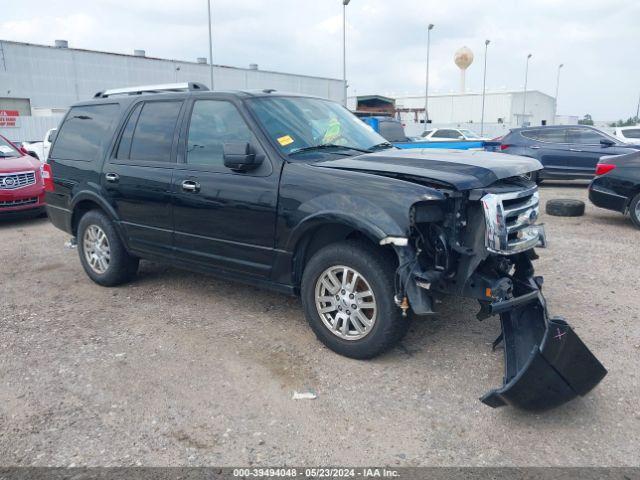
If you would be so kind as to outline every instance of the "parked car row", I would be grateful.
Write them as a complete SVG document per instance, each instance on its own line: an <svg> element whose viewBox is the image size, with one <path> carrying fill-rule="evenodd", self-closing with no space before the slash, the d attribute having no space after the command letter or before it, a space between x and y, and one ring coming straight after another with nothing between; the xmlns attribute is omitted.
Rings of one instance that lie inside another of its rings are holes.
<svg viewBox="0 0 640 480"><path fill-rule="evenodd" d="M517 127L501 138L500 150L505 153L530 157L539 160L544 169L534 173L532 179L538 182L545 179L590 179L594 177L597 165L601 157L628 154L640 149L640 144L636 145L625 143L593 127L580 125L574 126L561 126Z"/></svg>

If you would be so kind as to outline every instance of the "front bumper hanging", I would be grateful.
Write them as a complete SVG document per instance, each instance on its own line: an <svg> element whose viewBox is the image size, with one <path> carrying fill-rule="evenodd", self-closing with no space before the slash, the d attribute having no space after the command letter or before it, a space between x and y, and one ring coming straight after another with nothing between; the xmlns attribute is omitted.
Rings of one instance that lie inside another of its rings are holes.
<svg viewBox="0 0 640 480"><path fill-rule="evenodd" d="M567 322L559 318L548 318L544 297L532 278L529 283L530 291L526 293L527 301L518 303L509 310L500 313L504 346L505 370L504 385L485 394L480 400L488 406L495 407L510 405L527 410L545 410L562 404L580 395L584 395L597 385L608 372L579 338ZM535 298L531 293L537 291Z"/></svg>

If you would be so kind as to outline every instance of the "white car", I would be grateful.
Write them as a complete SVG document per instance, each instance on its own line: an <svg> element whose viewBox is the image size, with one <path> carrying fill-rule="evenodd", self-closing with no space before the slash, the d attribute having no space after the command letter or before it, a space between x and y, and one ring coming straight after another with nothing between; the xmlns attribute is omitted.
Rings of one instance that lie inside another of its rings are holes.
<svg viewBox="0 0 640 480"><path fill-rule="evenodd" d="M436 128L434 129L428 130L422 133L421 138L422 141L464 141L487 141L491 139L485 138L468 129L442 129Z"/></svg>
<svg viewBox="0 0 640 480"><path fill-rule="evenodd" d="M47 161L52 141L54 137L57 130L57 128L52 128L46 132L43 143L43 155L42 161L45 162Z"/></svg>
<svg viewBox="0 0 640 480"><path fill-rule="evenodd" d="M626 143L635 144L640 144L640 125L635 125L637 126L617 127L614 130L613 135L620 140Z"/></svg>

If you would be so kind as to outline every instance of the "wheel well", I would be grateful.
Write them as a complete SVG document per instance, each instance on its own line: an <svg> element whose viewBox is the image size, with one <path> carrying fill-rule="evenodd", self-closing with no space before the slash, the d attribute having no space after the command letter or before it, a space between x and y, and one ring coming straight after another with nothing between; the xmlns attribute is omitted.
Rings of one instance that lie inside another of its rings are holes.
<svg viewBox="0 0 640 480"><path fill-rule="evenodd" d="M299 285L301 280L303 271L309 259L322 248L330 244L348 240L356 240L361 241L386 254L393 254L392 247L388 246L380 246L373 238L361 231L347 225L338 223L330 223L316 227L305 233L303 237L298 241L293 258L293 281L295 285ZM397 258L394 254L393 256L397 262Z"/></svg>
<svg viewBox="0 0 640 480"><path fill-rule="evenodd" d="M92 210L99 210L105 213L103 208L101 208L99 204L91 200L81 200L74 208L71 222L72 232L75 237L77 234L77 229L81 218L88 212Z"/></svg>

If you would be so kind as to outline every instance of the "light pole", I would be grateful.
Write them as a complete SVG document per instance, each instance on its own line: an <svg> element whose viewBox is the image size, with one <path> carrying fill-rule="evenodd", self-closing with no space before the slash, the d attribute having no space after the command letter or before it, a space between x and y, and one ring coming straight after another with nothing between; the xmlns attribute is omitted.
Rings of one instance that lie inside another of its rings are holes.
<svg viewBox="0 0 640 480"><path fill-rule="evenodd" d="M485 105L486 83L487 59L487 53L488 47L490 40L486 39L485 42L484 68L483 81L482 103L481 114L481 130L480 135L483 136L484 130L484 117Z"/></svg>
<svg viewBox="0 0 640 480"><path fill-rule="evenodd" d="M208 23L209 45L209 53L210 75L210 84L211 90L214 90L213 65L213 60L212 56L213 52L212 43L212 33L211 10L211 0L208 0Z"/></svg>
<svg viewBox="0 0 640 480"><path fill-rule="evenodd" d="M346 7L350 2L350 0L343 0L343 61L343 83L344 87L343 98L343 103L346 108L347 105L347 88L346 65Z"/></svg>
<svg viewBox="0 0 640 480"><path fill-rule="evenodd" d="M427 46L426 69L425 94L425 105L424 130L427 130L428 116L428 100L429 78L429 71L430 49L430 31L434 28L434 24L429 24L427 31Z"/></svg>
<svg viewBox="0 0 640 480"><path fill-rule="evenodd" d="M526 61L525 78L523 96L523 102L522 121L522 125L520 126L524 126L525 121L526 103L527 87L528 73L529 61L533 54L529 53Z"/></svg>
<svg viewBox="0 0 640 480"><path fill-rule="evenodd" d="M558 99L560 77L560 75L561 67L562 69L563 65L564 64L559 64L557 72L557 77L555 95L555 115L557 115ZM554 119L554 125L555 123L555 117Z"/></svg>

